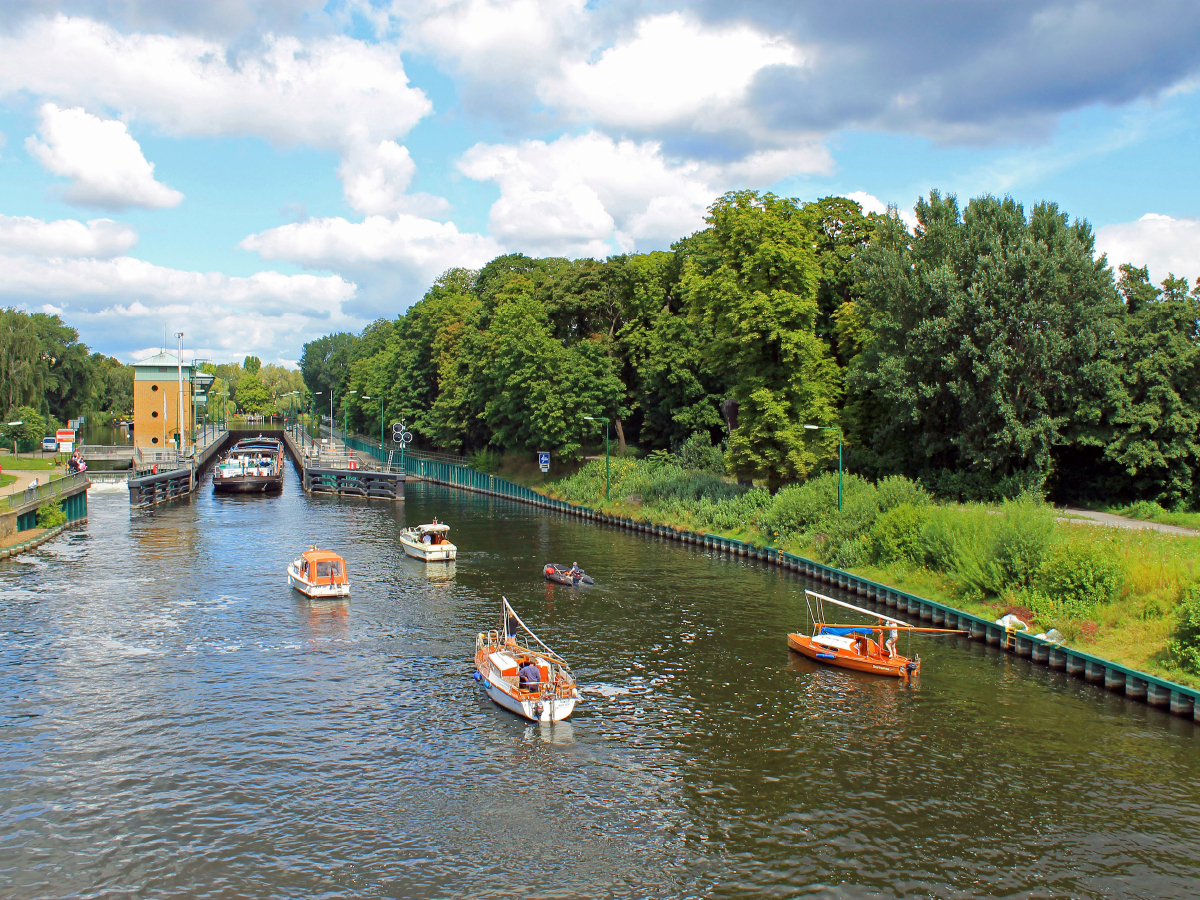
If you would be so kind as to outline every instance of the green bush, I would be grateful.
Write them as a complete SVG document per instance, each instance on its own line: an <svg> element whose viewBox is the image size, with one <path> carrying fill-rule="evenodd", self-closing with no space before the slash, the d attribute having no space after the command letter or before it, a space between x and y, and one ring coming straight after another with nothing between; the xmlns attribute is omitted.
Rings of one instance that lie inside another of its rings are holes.
<svg viewBox="0 0 1200 900"><path fill-rule="evenodd" d="M710 434L705 431L697 431L681 444L675 452L679 465L685 470L721 475L725 475L724 453L721 447L713 445Z"/></svg>
<svg viewBox="0 0 1200 900"><path fill-rule="evenodd" d="M925 562L933 569L947 573L956 571L958 564L958 550L961 531L962 514L956 510L941 508L933 508L928 511L922 527L921 538Z"/></svg>
<svg viewBox="0 0 1200 900"><path fill-rule="evenodd" d="M1086 615L1097 606L1109 603L1115 598L1121 582L1121 571L1119 561L1102 547L1090 542L1063 540L1053 546L1042 564L1037 585L1060 610L1070 615Z"/></svg>
<svg viewBox="0 0 1200 900"><path fill-rule="evenodd" d="M1168 511L1156 502L1144 501L1138 501L1118 510L1119 514L1136 519L1148 521L1154 521L1160 517L1166 515Z"/></svg>
<svg viewBox="0 0 1200 900"><path fill-rule="evenodd" d="M919 483L900 475L893 475L885 478L878 482L877 489L878 506L881 512L885 512L902 505L909 505L915 507L922 507L930 504L930 496L927 490Z"/></svg>
<svg viewBox="0 0 1200 900"><path fill-rule="evenodd" d="M1167 646L1168 654L1173 664L1186 671L1200 675L1200 586L1192 585L1184 593L1183 599L1176 613L1176 624Z"/></svg>
<svg viewBox="0 0 1200 900"><path fill-rule="evenodd" d="M1031 586L1037 577L1050 546L1054 527L1053 514L1050 508L1030 497L1005 502L998 514L979 509L962 514L955 555L955 572L965 586L983 596L1000 596L1010 589Z"/></svg>
<svg viewBox="0 0 1200 900"><path fill-rule="evenodd" d="M925 551L923 532L928 516L928 508L906 502L897 505L879 514L870 530L875 559L884 564L898 563L917 565L924 561Z"/></svg>
<svg viewBox="0 0 1200 900"><path fill-rule="evenodd" d="M36 518L38 527L45 529L54 528L65 523L67 519L66 513L63 510L59 501L56 500L43 506L38 509Z"/></svg>
<svg viewBox="0 0 1200 900"><path fill-rule="evenodd" d="M825 473L800 484L786 487L778 491L764 517L764 526L786 538L828 531L838 517L838 473ZM864 478L847 473L843 479L843 507L845 511L865 498L871 510L877 510L876 487Z"/></svg>
<svg viewBox="0 0 1200 900"><path fill-rule="evenodd" d="M468 465L478 471L488 474L495 474L499 469L502 459L502 454L496 451L488 449L481 449L470 454L468 458Z"/></svg>

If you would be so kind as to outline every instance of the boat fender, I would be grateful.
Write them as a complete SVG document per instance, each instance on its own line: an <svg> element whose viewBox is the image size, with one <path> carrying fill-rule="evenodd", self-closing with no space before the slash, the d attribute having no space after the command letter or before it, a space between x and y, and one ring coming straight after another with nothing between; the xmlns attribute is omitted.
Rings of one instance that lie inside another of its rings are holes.
<svg viewBox="0 0 1200 900"><path fill-rule="evenodd" d="M836 659L836 654L818 652L815 656L819 659Z"/></svg>
<svg viewBox="0 0 1200 900"><path fill-rule="evenodd" d="M481 675L477 670L476 672L474 672L472 676L473 678L476 682L481 681L482 676Z"/></svg>

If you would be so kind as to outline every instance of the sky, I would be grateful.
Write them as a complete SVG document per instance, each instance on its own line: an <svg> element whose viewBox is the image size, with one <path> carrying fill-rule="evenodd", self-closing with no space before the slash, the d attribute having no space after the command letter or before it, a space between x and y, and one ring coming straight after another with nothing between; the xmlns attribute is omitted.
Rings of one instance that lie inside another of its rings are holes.
<svg viewBox="0 0 1200 900"><path fill-rule="evenodd" d="M476 268L506 251L580 258L661 249L702 227L706 208L727 190L749 188L807 200L843 194L878 212L893 204L907 217L918 198L935 189L967 199L989 193L1030 205L1045 200L1090 223L1109 262L1148 265L1153 278L1200 277L1200 14L1195 0L913 0L761 0L680 2L547 0L64 0L0 6L0 304L59 314L93 348L130 362L171 346L180 330L189 356L296 364L306 341L401 314L449 267Z"/></svg>

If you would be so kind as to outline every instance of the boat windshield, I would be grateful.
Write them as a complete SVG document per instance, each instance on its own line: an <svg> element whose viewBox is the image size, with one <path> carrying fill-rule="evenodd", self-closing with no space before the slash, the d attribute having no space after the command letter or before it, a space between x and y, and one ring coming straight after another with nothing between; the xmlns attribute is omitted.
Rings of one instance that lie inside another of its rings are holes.
<svg viewBox="0 0 1200 900"><path fill-rule="evenodd" d="M317 570L316 577L341 577L341 561L331 560L326 561L319 561L316 566Z"/></svg>

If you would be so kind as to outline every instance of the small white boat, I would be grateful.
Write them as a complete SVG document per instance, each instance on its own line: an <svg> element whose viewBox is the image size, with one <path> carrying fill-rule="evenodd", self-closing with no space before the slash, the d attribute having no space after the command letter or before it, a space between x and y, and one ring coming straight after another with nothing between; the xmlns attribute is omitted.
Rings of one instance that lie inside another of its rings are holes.
<svg viewBox="0 0 1200 900"><path fill-rule="evenodd" d="M496 704L532 722L559 722L571 715L580 696L576 681L567 664L534 634L516 615L506 598L502 598L500 630L477 634L475 659L476 679ZM533 676L534 668L537 672L536 681Z"/></svg>
<svg viewBox="0 0 1200 900"><path fill-rule="evenodd" d="M457 547L448 540L449 526L436 520L432 523L403 529L400 533L400 540L406 554L411 557L428 561L447 561L456 559Z"/></svg>
<svg viewBox="0 0 1200 900"><path fill-rule="evenodd" d="M334 599L348 597L350 593L348 573L344 559L332 551L320 550L314 546L295 559L287 568L289 585L309 597L316 599Z"/></svg>

